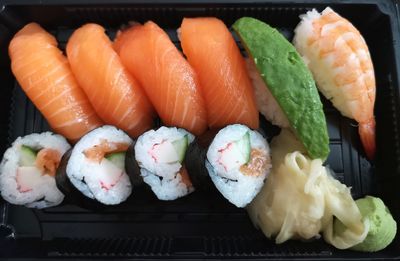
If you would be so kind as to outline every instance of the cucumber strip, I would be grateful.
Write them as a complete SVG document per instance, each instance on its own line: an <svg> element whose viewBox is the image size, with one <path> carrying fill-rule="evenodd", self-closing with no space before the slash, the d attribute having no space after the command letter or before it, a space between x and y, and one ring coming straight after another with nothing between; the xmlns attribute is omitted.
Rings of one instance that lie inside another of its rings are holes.
<svg viewBox="0 0 400 261"><path fill-rule="evenodd" d="M117 152L115 153L110 153L105 156L106 159L110 161L116 166L120 169L123 170L125 169L125 162L126 152Z"/></svg>
<svg viewBox="0 0 400 261"><path fill-rule="evenodd" d="M180 164L184 160L186 152L187 149L189 144L188 135L186 135L181 139L177 140L173 142L172 143L173 146L175 150L178 155L179 160Z"/></svg>
<svg viewBox="0 0 400 261"><path fill-rule="evenodd" d="M251 149L250 138L250 134L249 132L245 132L247 133L239 140L235 142L240 152L245 160L245 164L246 164L250 161Z"/></svg>
<svg viewBox="0 0 400 261"><path fill-rule="evenodd" d="M19 164L21 167L31 167L35 166L35 164L37 156L37 151L33 149L28 146L22 145L20 149L20 153Z"/></svg>

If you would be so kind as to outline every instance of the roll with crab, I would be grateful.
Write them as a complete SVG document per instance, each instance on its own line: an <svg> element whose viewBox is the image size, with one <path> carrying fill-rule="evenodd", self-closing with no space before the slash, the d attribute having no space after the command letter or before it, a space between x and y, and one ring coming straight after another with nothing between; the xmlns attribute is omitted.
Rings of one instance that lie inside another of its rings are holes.
<svg viewBox="0 0 400 261"><path fill-rule="evenodd" d="M172 127L160 127L159 129L146 132L138 138L134 148L136 160L140 168L140 172L144 182L148 184L159 200L173 200L185 196L194 191L192 184L185 167L183 163L189 144L193 142L195 136L183 129Z"/></svg>
<svg viewBox="0 0 400 261"><path fill-rule="evenodd" d="M269 173L271 168L271 162L269 145L262 135L254 131L243 125L236 124L227 126L219 131L208 148L205 164L212 181L224 197L233 204L238 207L245 207L258 193L262 187L265 179Z"/></svg>
<svg viewBox="0 0 400 261"><path fill-rule="evenodd" d="M64 196L58 189L56 185L55 178L56 170L64 153L71 147L64 137L50 132L39 133L41 134L36 133L17 138L9 149L7 149L0 165L0 188L2 197L10 203L35 208L44 208L54 206L59 204L63 201Z"/></svg>
<svg viewBox="0 0 400 261"><path fill-rule="evenodd" d="M67 193L71 191L71 185L85 196L105 205L116 205L126 200L130 195L132 191L132 186L125 169L125 162L126 152L133 141L126 133L113 126L105 125L90 132L81 138L70 152L66 154L57 174L57 184L59 188Z"/></svg>

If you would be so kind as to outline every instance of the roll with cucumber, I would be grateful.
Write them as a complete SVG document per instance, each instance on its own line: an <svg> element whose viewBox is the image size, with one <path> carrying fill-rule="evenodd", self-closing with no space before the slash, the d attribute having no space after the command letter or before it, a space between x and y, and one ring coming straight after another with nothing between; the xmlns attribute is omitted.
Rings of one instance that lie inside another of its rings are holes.
<svg viewBox="0 0 400 261"><path fill-rule="evenodd" d="M126 171L125 166L126 151L134 142L125 132L113 126L107 125L96 129L83 136L69 153L66 154L57 173L57 185L64 191L69 193L73 191L78 191L83 194L86 198L91 199L95 202L107 205L116 205L126 200L130 195L132 191L132 187L130 179Z"/></svg>
<svg viewBox="0 0 400 261"><path fill-rule="evenodd" d="M146 132L139 137L134 147L135 158L140 168L140 173L145 183L149 185L159 200L174 200L187 195L194 191L194 188L184 165L184 161L187 149L190 143L194 142L194 136L190 133L183 129L172 127L160 127L159 129Z"/></svg>
<svg viewBox="0 0 400 261"><path fill-rule="evenodd" d="M64 137L48 132L38 134L36 133L17 138L9 149L5 153L0 166L0 188L3 198L10 203L35 208L44 208L58 205L63 201L64 196L58 189L54 178L62 156L71 147Z"/></svg>
<svg viewBox="0 0 400 261"><path fill-rule="evenodd" d="M211 179L216 187L225 198L237 207L244 207L253 200L263 186L265 179L269 173L271 168L271 164L270 151L268 143L261 134L248 128L247 126L237 124L226 127L219 131L211 143L207 151L205 163L206 168Z"/></svg>

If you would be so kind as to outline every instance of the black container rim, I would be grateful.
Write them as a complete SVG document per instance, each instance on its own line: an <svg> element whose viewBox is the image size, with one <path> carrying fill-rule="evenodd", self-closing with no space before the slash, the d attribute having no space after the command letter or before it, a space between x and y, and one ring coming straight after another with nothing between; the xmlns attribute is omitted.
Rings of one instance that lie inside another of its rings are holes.
<svg viewBox="0 0 400 261"><path fill-rule="evenodd" d="M400 108L400 40L400 10L400 4L399 0L311 0L280 0L276 1L272 0L207 0L202 1L196 0L154 0L150 1L142 0L83 0L18 0L0 0L0 23L8 24L2 15L9 7L28 6L55 7L53 6L78 7L108 7L113 6L117 7L136 6L140 8L147 7L151 8L156 7L167 8L171 6L179 8L186 8L202 6L206 7L237 7L253 5L257 7L265 5L282 8L293 5L301 5L309 8L316 6L321 8L331 4L337 4L345 6L355 4L370 5L376 7L389 18L393 40L392 44L394 56L393 58L394 62L390 81L398 98L397 104ZM344 254L338 257L332 256L324 257L331 260L346 259L358 260L365 259L367 255L355 257ZM390 257L377 255L371 256L370 259L395 260L400 260L400 252L395 255ZM321 260L321 257L311 257L313 256L303 257L293 256L293 259ZM400 160L400 137L398 137L397 142L396 158ZM201 258L201 256L183 256L177 258ZM244 261L247 257L229 257ZM246 259L264 259L256 256L250 256ZM4 205L3 215L6 216L7 207ZM221 256L216 256L211 258L220 259L225 258ZM400 113L396 117L400 123ZM400 165L396 174L400 175ZM177 256L166 256L166 258L174 258ZM268 257L274 259L279 259L282 257ZM71 257L81 259L82 257ZM13 30L18 28L11 27ZM103 258L109 259L109 256ZM150 256L149 258L158 258ZM72 259L70 257L65 259Z"/></svg>

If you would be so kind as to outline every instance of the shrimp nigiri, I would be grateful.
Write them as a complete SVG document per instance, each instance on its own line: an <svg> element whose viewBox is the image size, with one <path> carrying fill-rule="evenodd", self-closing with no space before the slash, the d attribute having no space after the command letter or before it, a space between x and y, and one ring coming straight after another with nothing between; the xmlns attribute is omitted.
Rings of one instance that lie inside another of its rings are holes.
<svg viewBox="0 0 400 261"><path fill-rule="evenodd" d="M80 88L72 72L67 59L57 47L57 42L55 38L36 23L30 23L21 29L13 38L9 46L9 53L11 60L11 67L14 75L24 91L30 99L47 120L53 130L74 141L93 129L98 127L103 124L95 112L83 90Z"/></svg>
<svg viewBox="0 0 400 261"><path fill-rule="evenodd" d="M319 89L327 99L331 100L334 106L346 117L356 120L359 124L359 134L367 156L371 160L374 156L376 147L375 140L375 126L374 107L376 91L374 71L369 51L365 41L358 30L347 20L336 13L332 9L328 7L320 14L315 9L300 17L302 20L295 30L294 45L304 58L313 74Z"/></svg>

